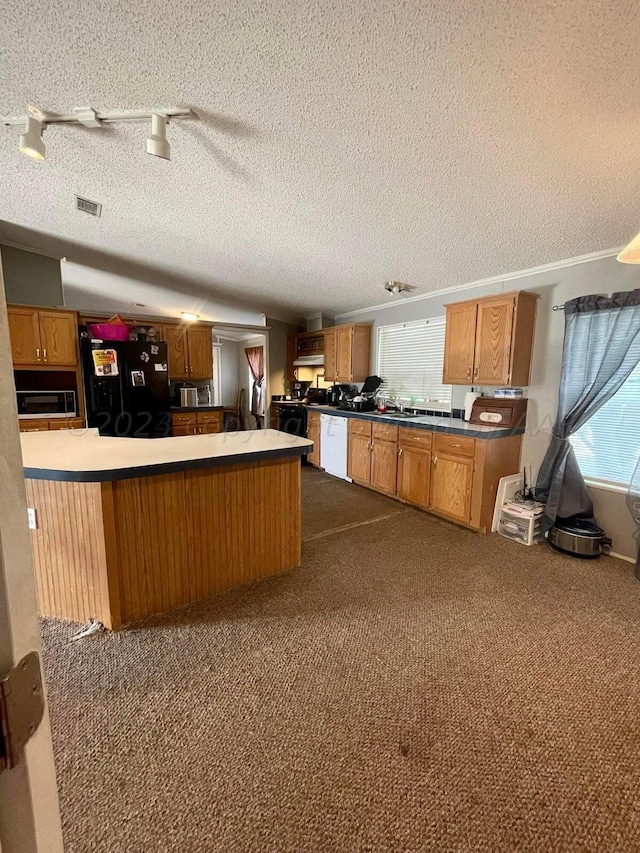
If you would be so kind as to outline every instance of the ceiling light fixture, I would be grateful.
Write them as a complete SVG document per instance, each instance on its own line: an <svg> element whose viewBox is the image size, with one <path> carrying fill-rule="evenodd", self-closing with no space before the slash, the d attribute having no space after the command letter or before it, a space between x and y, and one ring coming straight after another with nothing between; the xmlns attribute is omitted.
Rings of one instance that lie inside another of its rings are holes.
<svg viewBox="0 0 640 853"><path fill-rule="evenodd" d="M168 160L170 160L171 149L166 137L167 116L155 112L152 116L152 133L147 139L147 153L153 156Z"/></svg>
<svg viewBox="0 0 640 853"><path fill-rule="evenodd" d="M617 260L622 263L636 264L640 264L640 234L638 234L620 253L617 257Z"/></svg>
<svg viewBox="0 0 640 853"><path fill-rule="evenodd" d="M42 138L42 132L49 124L83 126L90 129L96 129L112 123L152 121L152 133L147 139L147 153L166 160L170 160L170 146L166 138L166 126L170 119L197 119L198 117L188 108L155 109L147 111L112 111L98 112L90 107L75 108L72 114L48 114L29 106L27 115L18 117L0 118L0 123L6 126L25 126L25 131L20 138L20 151L35 159L43 160L45 156L45 148Z"/></svg>
<svg viewBox="0 0 640 853"><path fill-rule="evenodd" d="M20 138L19 150L26 155L36 160L40 161L44 160L46 151L42 137L44 127L42 122L33 116L27 116L25 120L25 131Z"/></svg>
<svg viewBox="0 0 640 853"><path fill-rule="evenodd" d="M385 290L395 295L410 289L409 285L402 282L396 281L387 281L384 286Z"/></svg>
<svg viewBox="0 0 640 853"><path fill-rule="evenodd" d="M182 312L182 318L186 321L190 322L194 322L198 320L199 319L199 315L189 312Z"/></svg>

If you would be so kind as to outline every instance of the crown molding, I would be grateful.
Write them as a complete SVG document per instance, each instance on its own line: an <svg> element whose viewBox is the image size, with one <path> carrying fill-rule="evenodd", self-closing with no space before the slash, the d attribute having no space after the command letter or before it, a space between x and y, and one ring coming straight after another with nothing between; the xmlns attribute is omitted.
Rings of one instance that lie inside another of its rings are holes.
<svg viewBox="0 0 640 853"><path fill-rule="evenodd" d="M340 319L359 315L365 312L377 311L428 299L438 296L493 284L498 284L538 274L545 273L589 262L617 256L624 247L620 246L616 248L595 252L506 274L498 275L444 288L440 288L424 293L354 310L348 312L337 314Z"/></svg>

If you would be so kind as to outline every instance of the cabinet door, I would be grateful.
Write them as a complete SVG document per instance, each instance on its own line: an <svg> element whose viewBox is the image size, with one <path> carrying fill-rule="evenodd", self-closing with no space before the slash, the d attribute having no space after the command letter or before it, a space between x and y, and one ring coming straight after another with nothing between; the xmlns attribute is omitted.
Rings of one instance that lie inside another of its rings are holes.
<svg viewBox="0 0 640 853"><path fill-rule="evenodd" d="M371 460L370 437L353 433L349 433L348 458L348 476L355 481L366 485L370 485Z"/></svg>
<svg viewBox="0 0 640 853"><path fill-rule="evenodd" d="M325 381L337 382L337 334L335 330L331 330L324 333L324 375Z"/></svg>
<svg viewBox="0 0 640 853"><path fill-rule="evenodd" d="M297 355L297 336L293 335L294 336L288 336L287 341L286 372L285 379L290 382L296 381L297 377L297 372L293 363L296 359Z"/></svg>
<svg viewBox="0 0 640 853"><path fill-rule="evenodd" d="M188 329L188 342L189 364L190 377L194 379L211 379L213 374L213 345L211 328L207 326L195 326Z"/></svg>
<svg viewBox="0 0 640 853"><path fill-rule="evenodd" d="M482 385L509 385L511 377L511 350L514 303L513 298L498 299L481 301L478 305L477 326L475 352L474 383Z"/></svg>
<svg viewBox="0 0 640 853"><path fill-rule="evenodd" d="M317 467L320 465L320 416L316 413L309 413L308 418L308 422L307 435L308 439L314 442L313 450L306 456L309 463Z"/></svg>
<svg viewBox="0 0 640 853"><path fill-rule="evenodd" d="M395 495L397 490L398 452L397 443L389 441L374 440L372 444L371 459L371 486L375 489L386 494Z"/></svg>
<svg viewBox="0 0 640 853"><path fill-rule="evenodd" d="M26 419L19 421L19 428L20 432L49 431L49 421L38 419Z"/></svg>
<svg viewBox="0 0 640 853"><path fill-rule="evenodd" d="M434 455L432 464L431 479L430 508L455 520L462 521L468 523L470 519L472 481L473 477L473 460L440 455Z"/></svg>
<svg viewBox="0 0 640 853"><path fill-rule="evenodd" d="M164 335L164 339L167 343L169 376L172 379L180 379L189 378L188 349L188 342L187 337L188 331L186 327L177 325L166 325L163 327Z"/></svg>
<svg viewBox="0 0 640 853"><path fill-rule="evenodd" d="M36 310L27 308L8 308L8 315L9 329L12 351L12 357L14 365L34 365L42 363L42 347L41 349L38 315Z"/></svg>
<svg viewBox="0 0 640 853"><path fill-rule="evenodd" d="M43 363L54 365L76 366L78 360L77 338L78 334L76 315L65 312L47 311L39 310L40 335Z"/></svg>
<svg viewBox="0 0 640 853"><path fill-rule="evenodd" d="M340 327L336 330L336 378L338 382L351 382L353 379L352 358L353 348L353 326L346 326Z"/></svg>
<svg viewBox="0 0 640 853"><path fill-rule="evenodd" d="M443 384L456 384L469 385L473 384L474 354L476 335L477 303L466 303L464 304L447 306L446 313L445 350L443 376Z"/></svg>
<svg viewBox="0 0 640 853"><path fill-rule="evenodd" d="M431 452L417 448L402 446L398 452L398 465L397 496L413 505L426 509L429 505L431 462Z"/></svg>

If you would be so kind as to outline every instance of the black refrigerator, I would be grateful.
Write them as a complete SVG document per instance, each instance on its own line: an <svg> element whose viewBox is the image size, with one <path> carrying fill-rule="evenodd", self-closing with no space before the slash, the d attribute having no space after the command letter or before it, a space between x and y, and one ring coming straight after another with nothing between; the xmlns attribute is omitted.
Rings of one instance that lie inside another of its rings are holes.
<svg viewBox="0 0 640 853"><path fill-rule="evenodd" d="M100 435L142 438L155 438L171 436L171 408L166 343L143 343L81 339L81 350L83 377L88 426L99 430Z"/></svg>

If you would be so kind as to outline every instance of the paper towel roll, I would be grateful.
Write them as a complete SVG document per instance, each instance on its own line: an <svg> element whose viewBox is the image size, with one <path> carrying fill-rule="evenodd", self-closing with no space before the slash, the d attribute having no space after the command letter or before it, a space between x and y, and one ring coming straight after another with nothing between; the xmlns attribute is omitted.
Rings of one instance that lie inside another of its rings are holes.
<svg viewBox="0 0 640 853"><path fill-rule="evenodd" d="M471 391L465 394L464 409L464 420L469 422L471 415L473 404L476 399L482 395L480 393Z"/></svg>

